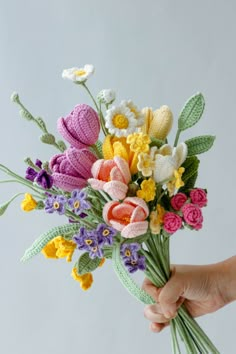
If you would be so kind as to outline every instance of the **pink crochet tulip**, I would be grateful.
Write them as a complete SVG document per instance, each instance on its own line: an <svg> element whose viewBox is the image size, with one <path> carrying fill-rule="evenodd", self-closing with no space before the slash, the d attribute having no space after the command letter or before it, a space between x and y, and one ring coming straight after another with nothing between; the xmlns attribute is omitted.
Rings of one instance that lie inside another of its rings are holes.
<svg viewBox="0 0 236 354"><path fill-rule="evenodd" d="M95 144L98 139L100 128L100 124L98 115L94 109L89 106L85 104L78 104L74 109L66 118L59 118L57 123L57 127L59 132L64 138L64 139L70 143L72 147L76 147L78 149L85 148L91 145Z"/></svg>
<svg viewBox="0 0 236 354"><path fill-rule="evenodd" d="M93 164L96 160L96 156L91 152L87 149L83 149L79 150L75 148L69 148L62 154L58 154L52 157L50 161L50 168L53 172L52 176L53 176L54 185L62 189L62 190L70 192L75 189L80 189L86 186L88 177L91 177L91 168Z"/></svg>
<svg viewBox="0 0 236 354"><path fill-rule="evenodd" d="M93 178L90 178L88 181L93 189L98 190L103 190L114 199L118 199L120 200L125 198L128 190L128 184L131 180L131 176L128 163L122 158L117 156L112 160L107 160L101 159L96 161L92 167L92 174Z"/></svg>
<svg viewBox="0 0 236 354"><path fill-rule="evenodd" d="M111 226L115 229L121 232L121 236L128 238L132 238L146 233L148 228L148 223L145 219L149 216L149 210L147 204L142 199L135 197L128 197L121 203L117 201L112 201L105 204L103 211L103 217L106 223Z"/></svg>

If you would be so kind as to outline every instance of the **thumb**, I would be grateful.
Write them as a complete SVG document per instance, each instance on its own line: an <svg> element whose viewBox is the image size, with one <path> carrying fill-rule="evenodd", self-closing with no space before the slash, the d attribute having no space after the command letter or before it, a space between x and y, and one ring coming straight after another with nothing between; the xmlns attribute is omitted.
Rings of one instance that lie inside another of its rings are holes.
<svg viewBox="0 0 236 354"><path fill-rule="evenodd" d="M184 291L183 285L182 283L175 274L175 269L173 269L171 278L170 279L161 290L160 294L159 295L159 299L158 299L164 315L166 318L170 318L174 317L178 309L179 305L183 302L180 298Z"/></svg>

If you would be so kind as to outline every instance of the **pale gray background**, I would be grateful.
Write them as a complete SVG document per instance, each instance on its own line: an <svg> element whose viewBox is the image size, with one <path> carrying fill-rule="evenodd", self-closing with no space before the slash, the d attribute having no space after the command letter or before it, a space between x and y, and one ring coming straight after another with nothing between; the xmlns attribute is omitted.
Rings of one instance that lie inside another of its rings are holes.
<svg viewBox="0 0 236 354"><path fill-rule="evenodd" d="M97 92L102 88L115 88L119 99L130 98L140 107L148 105L154 108L167 103L172 109L176 118L186 99L197 91L203 91L207 103L204 117L198 125L182 135L183 139L200 134L215 134L217 138L214 148L202 157L198 185L209 189L209 205L204 211L205 220L203 229L199 232L180 232L173 237L172 248L172 261L178 263L204 264L222 260L234 254L236 245L235 222L236 179L235 158L235 92L236 88L235 1L183 0L81 1L52 0L30 1L6 1L0 0L0 36L1 42L0 71L1 129L1 161L22 175L26 169L22 159L28 155L34 158L48 159L56 150L42 145L38 139L39 132L36 127L18 117L18 108L9 101L12 90L18 91L23 101L32 112L45 118L51 131L56 131L55 125L58 117L67 113L78 103L90 101L79 87L61 79L62 69L91 62L96 66L96 74L89 82L92 91ZM143 317L143 306L136 302L122 287L112 270L109 262L95 273L94 287L87 293L82 292L78 284L70 277L71 265L63 261L45 260L41 255L24 265L18 262L24 251L36 237L49 228L64 221L60 217L46 215L42 212L28 214L21 211L19 207L20 198L1 219L0 294L0 352L6 354L63 354L82 353L117 354L170 353L169 329L158 336L149 332L148 323ZM235 303L211 315L198 320L223 354L235 354L235 330L236 320ZM1 185L0 198L2 203L17 191L26 191L22 186Z"/></svg>

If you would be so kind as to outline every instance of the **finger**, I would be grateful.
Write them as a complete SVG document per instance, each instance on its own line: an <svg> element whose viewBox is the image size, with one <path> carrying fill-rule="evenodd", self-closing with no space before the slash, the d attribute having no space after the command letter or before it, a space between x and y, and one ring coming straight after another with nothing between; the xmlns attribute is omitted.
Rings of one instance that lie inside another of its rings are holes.
<svg viewBox="0 0 236 354"><path fill-rule="evenodd" d="M162 313L158 313L156 307L155 309L155 305L149 305L151 306L146 306L144 310L144 315L149 321L159 323L164 323L169 322L169 318L168 320Z"/></svg>
<svg viewBox="0 0 236 354"><path fill-rule="evenodd" d="M169 323L161 324L153 322L153 323L150 324L150 330L155 333L160 333L163 329L169 325Z"/></svg>
<svg viewBox="0 0 236 354"><path fill-rule="evenodd" d="M157 288L152 282L151 284L151 281L147 279L145 279L142 286L142 289L148 293L157 303L158 301L159 295L161 291L161 288Z"/></svg>

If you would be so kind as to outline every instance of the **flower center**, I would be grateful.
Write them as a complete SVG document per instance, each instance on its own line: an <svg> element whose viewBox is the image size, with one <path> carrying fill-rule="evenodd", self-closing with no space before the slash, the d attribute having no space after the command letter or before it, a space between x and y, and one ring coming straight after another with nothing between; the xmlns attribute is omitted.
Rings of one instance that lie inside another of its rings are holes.
<svg viewBox="0 0 236 354"><path fill-rule="evenodd" d="M103 236L108 236L110 233L108 229L106 229L102 232Z"/></svg>
<svg viewBox="0 0 236 354"><path fill-rule="evenodd" d="M74 73L76 76L82 76L86 74L86 71L82 69L78 70L75 70Z"/></svg>
<svg viewBox="0 0 236 354"><path fill-rule="evenodd" d="M122 114L118 114L114 115L114 116L112 120L114 126L119 129L127 129L129 125L129 122L126 116Z"/></svg>
<svg viewBox="0 0 236 354"><path fill-rule="evenodd" d="M132 265L136 265L137 263L137 261L133 260L131 262Z"/></svg>
<svg viewBox="0 0 236 354"><path fill-rule="evenodd" d="M130 257L131 256L131 252L128 248L125 252L125 256Z"/></svg>
<svg viewBox="0 0 236 354"><path fill-rule="evenodd" d="M77 199L74 203L74 208L76 209L80 207L80 203Z"/></svg>
<svg viewBox="0 0 236 354"><path fill-rule="evenodd" d="M97 252L98 248L97 246L92 248L92 252L95 252L93 253Z"/></svg>
<svg viewBox="0 0 236 354"><path fill-rule="evenodd" d="M123 221L128 224L130 223L130 217L128 216L124 216L120 219Z"/></svg>
<svg viewBox="0 0 236 354"><path fill-rule="evenodd" d="M60 204L56 201L56 203L55 201L53 205L54 209L59 209L60 208Z"/></svg>
<svg viewBox="0 0 236 354"><path fill-rule="evenodd" d="M85 243L88 245L91 245L93 241L91 239L87 239L86 241L85 239Z"/></svg>

